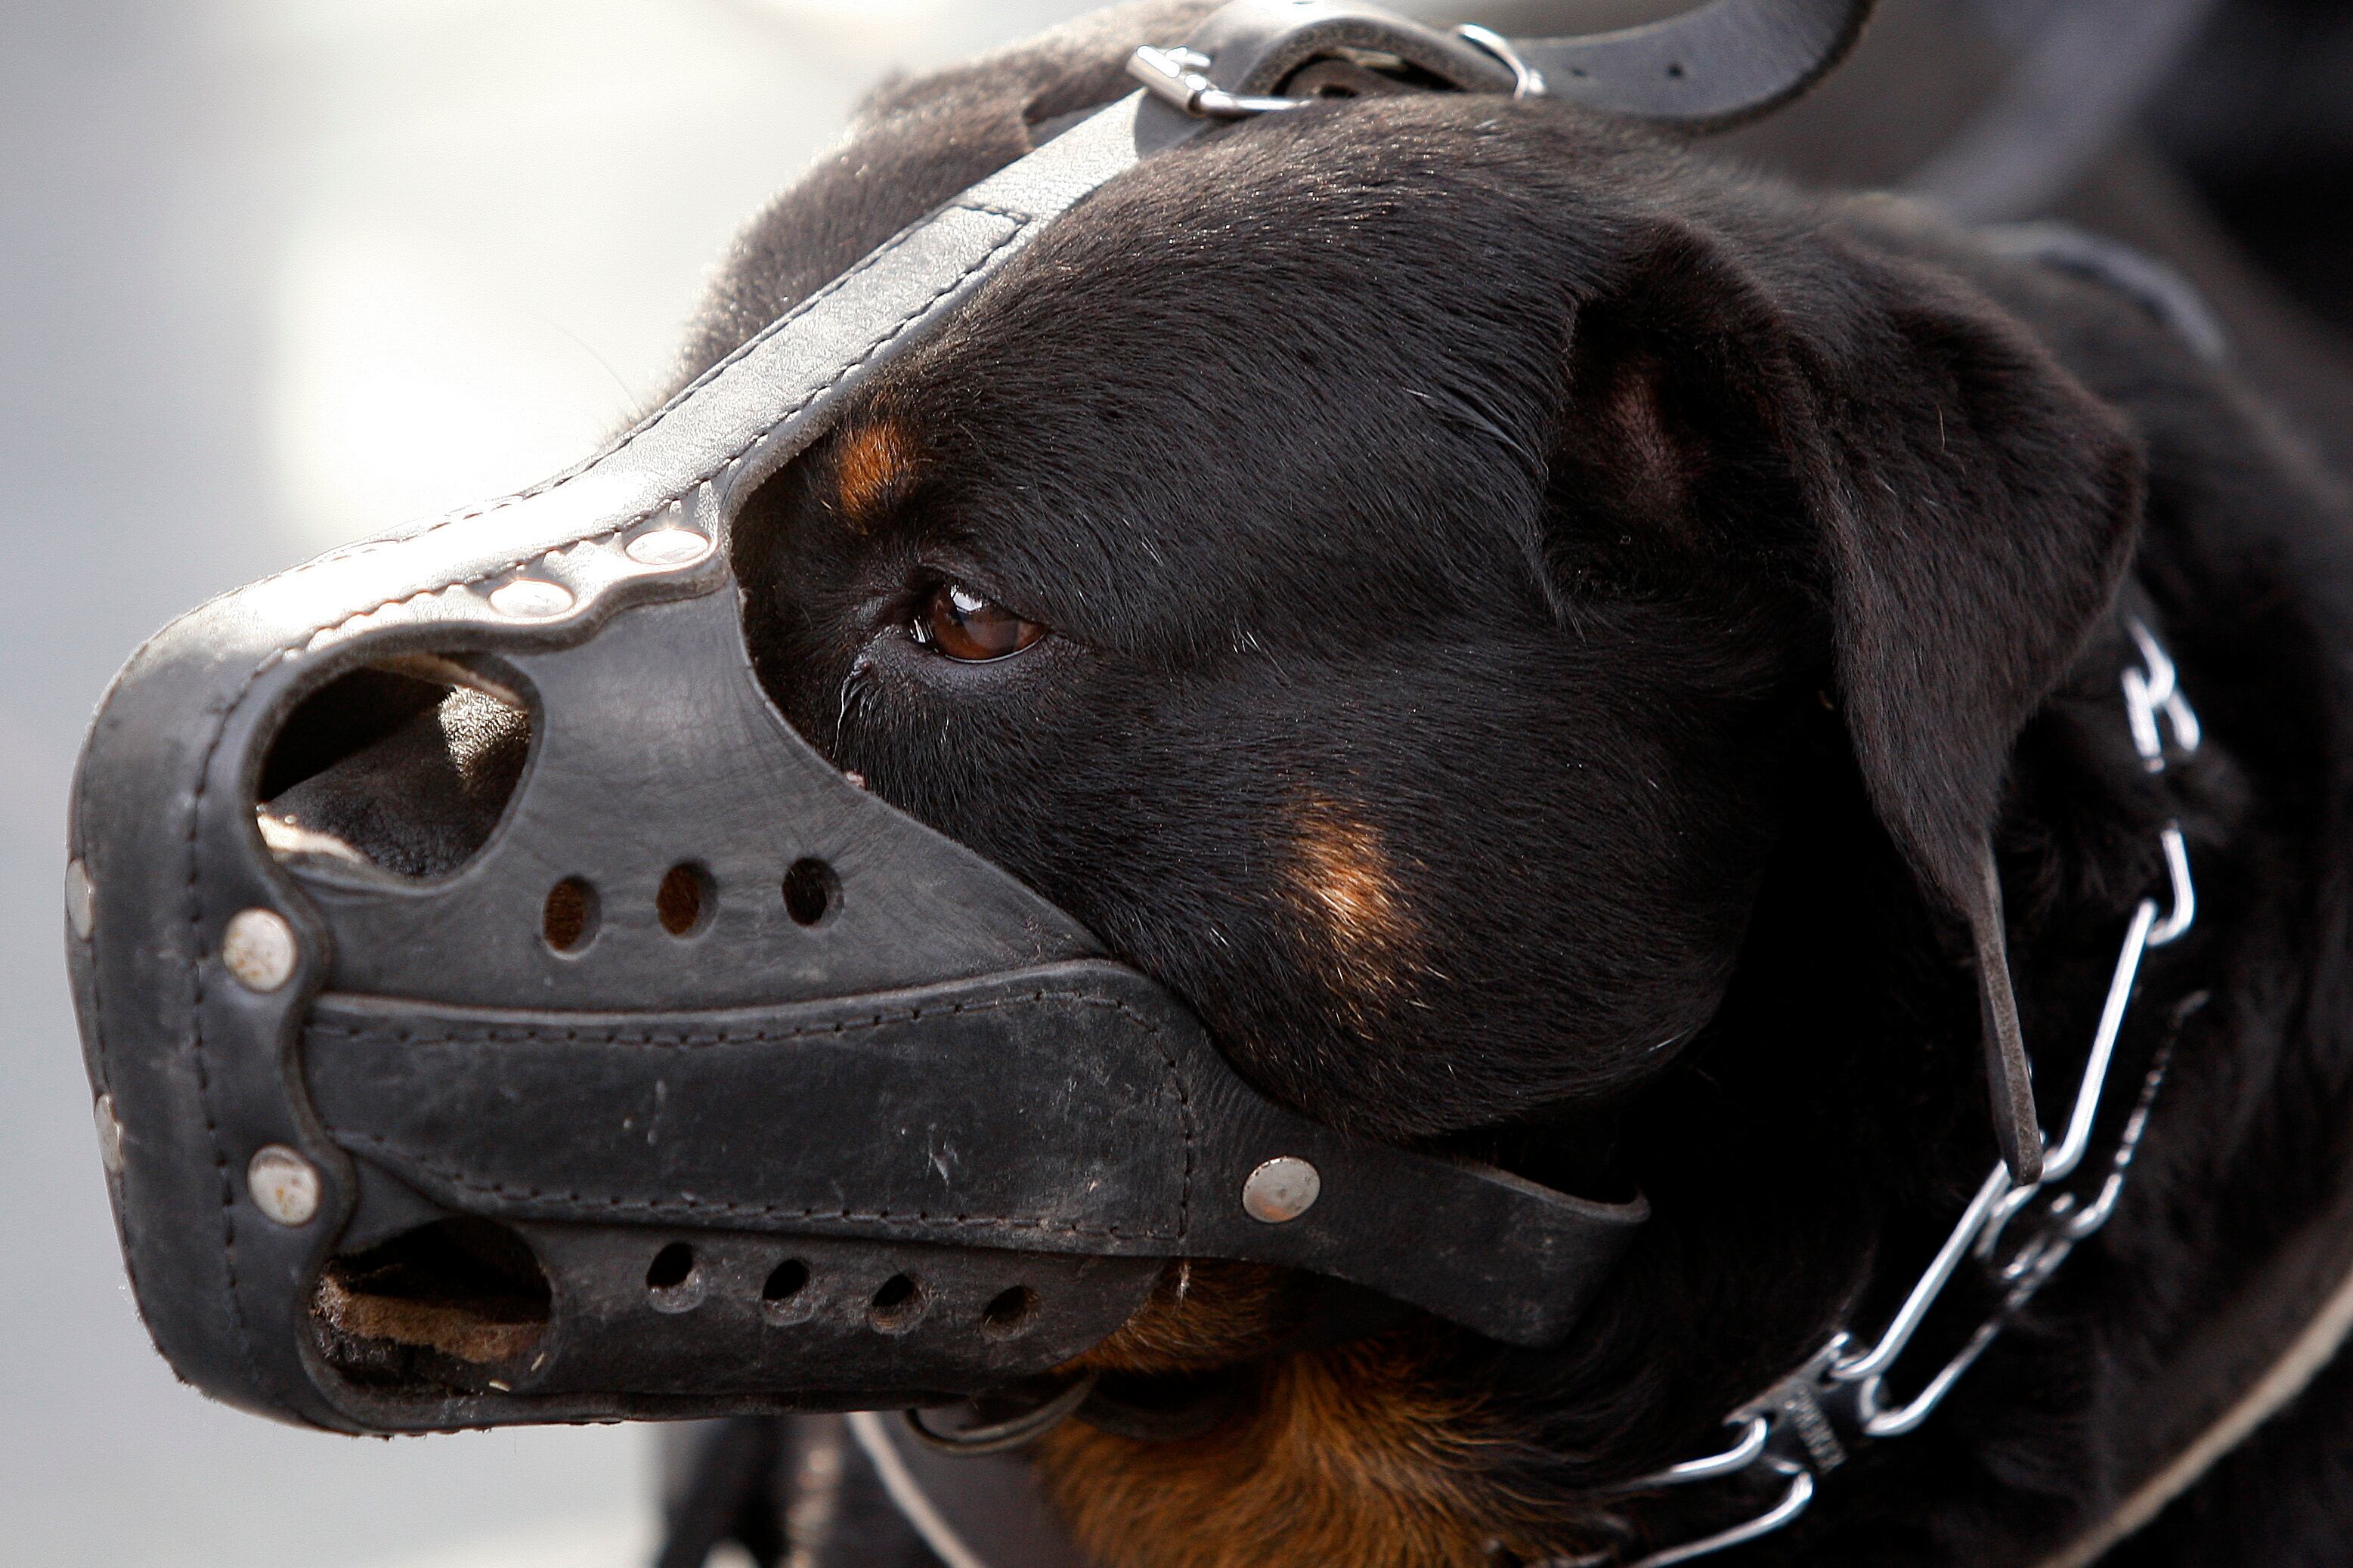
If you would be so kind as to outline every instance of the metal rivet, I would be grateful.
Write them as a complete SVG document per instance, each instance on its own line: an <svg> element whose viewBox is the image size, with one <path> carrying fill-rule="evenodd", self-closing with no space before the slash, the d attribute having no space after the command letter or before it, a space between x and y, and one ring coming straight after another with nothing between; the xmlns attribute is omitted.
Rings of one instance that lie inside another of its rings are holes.
<svg viewBox="0 0 2353 1568"><path fill-rule="evenodd" d="M295 1227L307 1224L319 1211L322 1184L316 1168L294 1149L274 1143L257 1151L248 1163L248 1180L249 1193L265 1215L281 1226Z"/></svg>
<svg viewBox="0 0 2353 1568"><path fill-rule="evenodd" d="M102 1163L111 1175L120 1176L123 1169L123 1131L115 1111L111 1094L100 1094L95 1102L93 1114Z"/></svg>
<svg viewBox="0 0 2353 1568"><path fill-rule="evenodd" d="M627 543L626 554L639 564L653 567L672 568L685 565L701 559L710 552L712 542L705 535L693 530L681 527L662 527L639 535Z"/></svg>
<svg viewBox="0 0 2353 1568"><path fill-rule="evenodd" d="M299 944L290 925L276 911L259 908L243 910L229 921L221 943L221 960L235 978L248 990L264 994L278 991L292 976L299 955Z"/></svg>
<svg viewBox="0 0 2353 1568"><path fill-rule="evenodd" d="M1268 1160L1252 1171L1243 1184L1240 1201L1249 1215L1267 1224L1283 1224L1299 1218L1312 1208L1320 1197L1321 1183L1319 1172L1306 1160L1289 1155Z"/></svg>
<svg viewBox="0 0 2353 1568"><path fill-rule="evenodd" d="M492 593L490 599L491 606L501 614L518 619L546 619L564 615L574 605L574 595L560 584L539 579L522 578L509 583Z"/></svg>
<svg viewBox="0 0 2353 1568"><path fill-rule="evenodd" d="M84 862L76 858L68 866L65 881L66 907L71 930L78 940L88 941L94 931L94 887Z"/></svg>

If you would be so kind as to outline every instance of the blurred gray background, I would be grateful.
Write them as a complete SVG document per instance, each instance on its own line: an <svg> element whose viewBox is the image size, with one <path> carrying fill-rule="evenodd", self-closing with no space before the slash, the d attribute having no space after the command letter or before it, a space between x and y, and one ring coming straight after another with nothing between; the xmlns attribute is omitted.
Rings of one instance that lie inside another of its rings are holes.
<svg viewBox="0 0 2353 1568"><path fill-rule="evenodd" d="M142 636L206 595L350 539L538 479L583 455L660 386L701 280L735 227L837 132L856 96L888 69L942 63L1088 7L1057 0L0 0L0 510L14 589L0 627L0 1561L46 1565L438 1568L630 1568L649 1562L656 1527L651 1435L642 1428L517 1431L376 1443L298 1432L212 1405L175 1384L138 1323L120 1271L60 961L63 801L83 725L107 679ZM1805 108L1725 144L1732 153L1845 184L1896 181L1947 140L2037 39L2093 16L2074 47L2111 58L2113 30L2163 5L2190 18L2122 114L2070 152L2038 132L1978 178L1986 216L2062 215L2164 257L2196 279L2221 310L2245 365L2321 447L2353 459L2353 4L2346 0L1887 0L1860 58ZM1576 30L1681 7L1678 0L1432 0L1518 31Z"/></svg>

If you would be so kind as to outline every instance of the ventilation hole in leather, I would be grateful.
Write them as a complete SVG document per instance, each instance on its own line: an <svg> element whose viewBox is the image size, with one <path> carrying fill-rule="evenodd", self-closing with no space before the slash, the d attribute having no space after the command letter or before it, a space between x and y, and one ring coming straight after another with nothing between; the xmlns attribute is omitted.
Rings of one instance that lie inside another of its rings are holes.
<svg viewBox="0 0 2353 1568"><path fill-rule="evenodd" d="M698 865L687 863L673 867L661 879L656 894L657 913L662 928L673 937L691 937L706 928L716 909L716 886L708 870Z"/></svg>
<svg viewBox="0 0 2353 1568"><path fill-rule="evenodd" d="M512 1366L538 1346L551 1321L552 1290L529 1246L514 1231L479 1217L438 1221L356 1253L330 1258L314 1287L311 1312L326 1361L349 1377L371 1384L417 1384L479 1391L487 1386L482 1372Z"/></svg>
<svg viewBox="0 0 2353 1568"><path fill-rule="evenodd" d="M674 1312L688 1310L700 1304L707 1292L707 1280L697 1266L696 1255L690 1245L673 1242L663 1247L652 1259L646 1276L646 1285L653 1305L659 1310Z"/></svg>
<svg viewBox="0 0 2353 1568"><path fill-rule="evenodd" d="M868 1313L869 1323L877 1331L886 1333L902 1333L913 1328L923 1316L928 1304L927 1294L919 1279L900 1273L885 1281L873 1296Z"/></svg>
<svg viewBox="0 0 2353 1568"><path fill-rule="evenodd" d="M601 904L594 886L576 876L556 884L547 894L543 911L543 936L551 950L570 956L585 951L593 941L600 925Z"/></svg>
<svg viewBox="0 0 2353 1568"><path fill-rule="evenodd" d="M796 923L804 927L817 927L831 916L839 906L840 886L838 875L825 860L806 857L791 866L783 882L783 893L787 912Z"/></svg>
<svg viewBox="0 0 2353 1568"><path fill-rule="evenodd" d="M256 787L257 826L266 845L290 868L332 878L389 873L410 879L445 876L461 868L489 843L522 781L531 749L533 724L517 683L486 665L453 657L415 654L353 670L332 681L298 705L271 739Z"/></svg>
<svg viewBox="0 0 2353 1568"><path fill-rule="evenodd" d="M811 1278L809 1268L804 1261L795 1258L780 1262L771 1270L762 1287L762 1311L771 1322L786 1322L797 1321L815 1309L807 1291Z"/></svg>
<svg viewBox="0 0 2353 1568"><path fill-rule="evenodd" d="M980 1317L984 1333L995 1338L1008 1339L1017 1336L1031 1326L1039 1303L1038 1293L1025 1286L1017 1285L999 1293L984 1307Z"/></svg>

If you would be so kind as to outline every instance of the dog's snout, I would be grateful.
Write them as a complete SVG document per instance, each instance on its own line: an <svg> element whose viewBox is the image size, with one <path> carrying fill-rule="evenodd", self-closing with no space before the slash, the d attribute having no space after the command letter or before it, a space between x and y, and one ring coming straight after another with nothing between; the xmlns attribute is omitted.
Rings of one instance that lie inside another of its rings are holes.
<svg viewBox="0 0 2353 1568"><path fill-rule="evenodd" d="M531 744L531 720L521 700L458 665L439 660L411 660L394 668L370 667L337 679L301 705L281 731L265 767L257 810L263 838L282 861L316 869L364 867L408 878L432 878L457 870L487 843L521 777Z"/></svg>

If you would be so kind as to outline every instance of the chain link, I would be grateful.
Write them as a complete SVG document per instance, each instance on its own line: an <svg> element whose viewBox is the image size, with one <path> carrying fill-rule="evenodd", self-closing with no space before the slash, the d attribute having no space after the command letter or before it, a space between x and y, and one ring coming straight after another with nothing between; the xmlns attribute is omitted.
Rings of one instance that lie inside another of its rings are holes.
<svg viewBox="0 0 2353 1568"><path fill-rule="evenodd" d="M1866 1348L1843 1330L1789 1377L1726 1417L1739 1439L1718 1454L1680 1464L1625 1487L1629 1492L1769 1477L1781 1483L1774 1505L1737 1526L1640 1558L1630 1568L1670 1568L1744 1544L1788 1525L1810 1507L1820 1479L1845 1461L1848 1441L1901 1436L1919 1427L2073 1250L2113 1215L2169 1063L2170 1045L2161 1049L2146 1077L2098 1193L2087 1205L2074 1192L2053 1189L2080 1167L2089 1145L2145 954L2179 940L2195 921L2196 904L2186 845L2178 821L2168 821L2158 835L2170 882L2170 906L2145 897L2135 910L2118 955L2091 1050L2063 1138L2048 1153L2041 1181L2015 1187L1998 1162L1895 1315ZM2163 775L2172 758L2194 755L2203 738L2170 658L2145 625L2132 618L2126 623L2143 661L2121 676L2126 715L2137 751L2151 775ZM1908 1402L1891 1401L1887 1380L1962 1265L1973 1260L2002 1296L1994 1310ZM2002 1239L2015 1231L2025 1238L2005 1254ZM1570 1568L1566 1559L1535 1568Z"/></svg>

